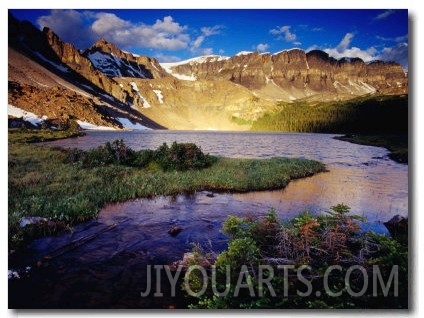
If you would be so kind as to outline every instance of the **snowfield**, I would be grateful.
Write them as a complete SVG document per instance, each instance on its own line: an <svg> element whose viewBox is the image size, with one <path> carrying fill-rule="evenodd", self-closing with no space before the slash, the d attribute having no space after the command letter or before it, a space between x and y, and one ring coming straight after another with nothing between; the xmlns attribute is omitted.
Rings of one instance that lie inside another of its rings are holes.
<svg viewBox="0 0 424 318"><path fill-rule="evenodd" d="M25 121L29 122L33 125L39 125L43 123L47 118L47 116L44 116L40 117L37 115L31 112L29 112L15 106L8 104L8 109L7 111L8 115L13 116L17 118L21 118Z"/></svg>
<svg viewBox="0 0 424 318"><path fill-rule="evenodd" d="M133 124L130 120L126 118L122 118L118 117L117 120L122 124L123 128L127 129L136 130L150 130L150 128L144 126L139 123Z"/></svg>
<svg viewBox="0 0 424 318"><path fill-rule="evenodd" d="M85 121L77 120L78 125L83 129L88 130L115 130L114 128L105 126L98 126L96 125Z"/></svg>
<svg viewBox="0 0 424 318"><path fill-rule="evenodd" d="M162 91L160 90L153 90L153 91L156 95L160 104L163 104L163 98Z"/></svg>
<svg viewBox="0 0 424 318"><path fill-rule="evenodd" d="M130 82L130 86L131 85L133 90L136 92L137 92L138 96L139 96L143 103L143 108L150 108L151 106L148 102L144 96L142 96L138 87L135 82Z"/></svg>

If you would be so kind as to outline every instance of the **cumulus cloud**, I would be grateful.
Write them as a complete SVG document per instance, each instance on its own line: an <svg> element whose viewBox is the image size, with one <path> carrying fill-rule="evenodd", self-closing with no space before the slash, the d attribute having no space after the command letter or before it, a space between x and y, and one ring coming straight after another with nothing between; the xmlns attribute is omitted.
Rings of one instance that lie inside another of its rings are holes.
<svg viewBox="0 0 424 318"><path fill-rule="evenodd" d="M193 38L190 32L196 32L196 30L189 30L188 26L182 25L178 22L174 20L172 16L166 16L161 19L157 19L154 24L136 23L123 19L113 13L88 11L64 10L51 10L50 14L39 18L36 22L42 27L47 26L53 29L64 41L72 43L77 47L81 49L87 48L100 38L103 38L115 44L119 47L125 50L130 50L133 48L146 48L154 50L164 50L173 51L186 49L196 53L200 52L205 53L211 52L212 48L202 48L202 45L207 37L220 33L222 26L203 27L199 30L201 35Z"/></svg>
<svg viewBox="0 0 424 318"><path fill-rule="evenodd" d="M167 16L162 19L157 19L153 25L148 25L143 23L139 24L135 24L124 20L112 13L104 13L103 12L95 14L95 21L91 24L91 29L99 38L101 37L106 39L125 49L132 47L144 47L152 49L178 50L187 48L190 38L189 34L185 32L187 28L174 21L171 16Z"/></svg>
<svg viewBox="0 0 424 318"><path fill-rule="evenodd" d="M296 34L295 34L290 31L291 27L292 26L281 26L283 27L278 27L275 29L271 29L269 32L274 35L278 35L277 40L284 40L288 42L294 42L297 38Z"/></svg>
<svg viewBox="0 0 424 318"><path fill-rule="evenodd" d="M37 19L37 22L40 28L49 27L65 41L73 43L76 46L80 48L85 48L92 44L96 39L95 34L91 32L91 30L84 26L84 19L89 18L90 15L81 13L75 10L51 10L50 15L42 16ZM84 33L84 37L80 35Z"/></svg>
<svg viewBox="0 0 424 318"><path fill-rule="evenodd" d="M339 59L345 57L353 58L355 57L360 58L366 62L368 62L376 59L375 56L377 52L377 49L373 47L368 48L364 50L357 47L350 47L352 40L354 37L354 33L347 33L340 42L335 48L328 48L323 50L334 58Z"/></svg>
<svg viewBox="0 0 424 318"><path fill-rule="evenodd" d="M269 48L269 44L263 43L261 43L256 46L256 50L260 52L264 52Z"/></svg>
<svg viewBox="0 0 424 318"><path fill-rule="evenodd" d="M360 58L365 62L369 62L376 59L375 55L378 51L373 47L371 47L365 50L361 49L357 47L353 47L351 48L347 48L343 51L340 51L336 48L334 48L324 49L325 52L329 54L329 56L339 59L344 57L355 58L355 57Z"/></svg>

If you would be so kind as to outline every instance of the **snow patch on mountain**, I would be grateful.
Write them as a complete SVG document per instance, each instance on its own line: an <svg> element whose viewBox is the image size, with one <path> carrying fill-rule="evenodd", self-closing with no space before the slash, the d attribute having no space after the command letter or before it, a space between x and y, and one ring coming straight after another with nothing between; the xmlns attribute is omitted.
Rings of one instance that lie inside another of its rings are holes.
<svg viewBox="0 0 424 318"><path fill-rule="evenodd" d="M115 118L122 124L123 128L127 129L136 130L150 130L150 128L144 126L139 123L133 124L129 119L120 117Z"/></svg>
<svg viewBox="0 0 424 318"><path fill-rule="evenodd" d="M46 116L39 117L39 116L31 112L26 111L18 107L8 104L8 105L7 111L8 115L18 118L22 118L25 121L29 122L33 125L39 125L43 123L48 117Z"/></svg>
<svg viewBox="0 0 424 318"><path fill-rule="evenodd" d="M162 63L159 64L163 67L161 68L168 69L177 66L187 64L193 65L194 64L198 64L206 62L213 62L226 60L230 59L230 57L218 55L204 55L206 56L201 56L189 59L176 62Z"/></svg>
<svg viewBox="0 0 424 318"><path fill-rule="evenodd" d="M160 90L153 90L153 91L156 95L160 104L163 104L163 98L162 91Z"/></svg>
<svg viewBox="0 0 424 318"><path fill-rule="evenodd" d="M103 73L108 76L115 77L122 77L122 73L118 67L120 63L116 61L114 57L108 54L97 51L96 52L90 53L89 53L87 57L88 57L95 68L99 70Z"/></svg>
<svg viewBox="0 0 424 318"><path fill-rule="evenodd" d="M373 94L374 93L378 90L377 89L370 85L364 82L360 81L359 82L360 84L371 93Z"/></svg>
<svg viewBox="0 0 424 318"><path fill-rule="evenodd" d="M193 75L195 74L188 75L184 74L180 74L172 70L173 67L176 67L181 65L190 64L190 65L199 64L207 62L213 62L222 61L230 59L230 57L218 55L208 55L204 56L196 57L194 58L176 62L168 63L160 63L161 67L168 73L177 78L181 80L191 81L195 81L197 80L196 76Z"/></svg>
<svg viewBox="0 0 424 318"><path fill-rule="evenodd" d="M249 55L253 53L254 52L248 51L242 51L238 52L235 56L240 56Z"/></svg>
<svg viewBox="0 0 424 318"><path fill-rule="evenodd" d="M296 50L298 50L302 51L302 49L298 48L293 48L289 49L285 49L274 53L271 55L275 55L273 56L280 54L284 52L288 52Z"/></svg>
<svg viewBox="0 0 424 318"><path fill-rule="evenodd" d="M110 54L98 51L90 52L87 56L90 60L95 68L99 70L103 73L110 77L125 77L125 75L129 75L132 77L142 78L146 78L145 74L138 64L132 65L128 60L122 59L116 56L112 53Z"/></svg>
<svg viewBox="0 0 424 318"><path fill-rule="evenodd" d="M145 98L141 94L138 87L135 82L130 82L130 84L132 87L133 91L135 91L142 101L143 103L143 108L150 108L151 106Z"/></svg>
<svg viewBox="0 0 424 318"><path fill-rule="evenodd" d="M135 82L130 82L130 86L131 85L133 90L139 93L139 91L138 87Z"/></svg>
<svg viewBox="0 0 424 318"><path fill-rule="evenodd" d="M76 120L78 124L82 129L89 130L115 130L114 128L105 126L100 126L90 123L86 121Z"/></svg>

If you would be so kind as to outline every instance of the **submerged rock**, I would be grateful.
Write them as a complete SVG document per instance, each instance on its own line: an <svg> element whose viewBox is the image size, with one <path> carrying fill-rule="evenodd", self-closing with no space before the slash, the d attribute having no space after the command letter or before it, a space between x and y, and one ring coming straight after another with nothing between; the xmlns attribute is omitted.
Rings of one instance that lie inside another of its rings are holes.
<svg viewBox="0 0 424 318"><path fill-rule="evenodd" d="M169 231L168 229L168 234L169 234L174 237L178 235L182 230L182 228L177 226L172 227Z"/></svg>

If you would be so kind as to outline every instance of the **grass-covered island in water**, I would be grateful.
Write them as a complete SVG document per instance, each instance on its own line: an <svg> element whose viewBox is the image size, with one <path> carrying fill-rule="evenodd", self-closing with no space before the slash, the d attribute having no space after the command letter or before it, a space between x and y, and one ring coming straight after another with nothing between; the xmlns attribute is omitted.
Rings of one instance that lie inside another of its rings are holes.
<svg viewBox="0 0 424 318"><path fill-rule="evenodd" d="M321 163L313 160L280 158L262 159L237 159L211 156L203 153L199 147L193 144L164 144L156 150L147 150L135 151L129 148L120 140L115 140L93 150L65 149L29 144L27 141L44 139L43 134L47 134L51 140L55 134L49 131L24 132L16 131L9 131L9 176L8 180L9 226L9 248L15 249L37 237L50 234L96 217L101 208L107 203L161 195L171 195L206 190L218 192L242 192L283 188L293 179L306 177L325 170L325 166ZM43 221L23 227L20 226L22 218L35 217Z"/></svg>

